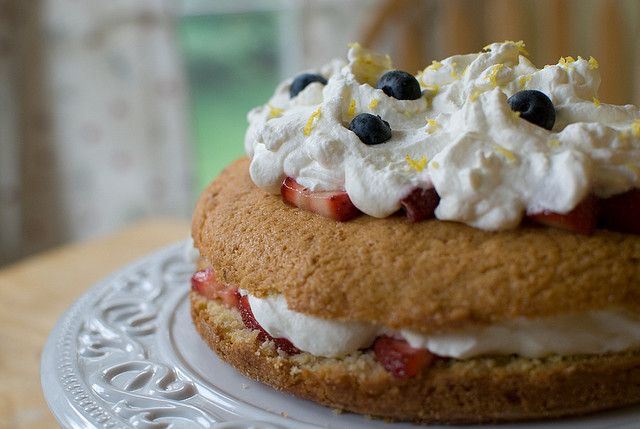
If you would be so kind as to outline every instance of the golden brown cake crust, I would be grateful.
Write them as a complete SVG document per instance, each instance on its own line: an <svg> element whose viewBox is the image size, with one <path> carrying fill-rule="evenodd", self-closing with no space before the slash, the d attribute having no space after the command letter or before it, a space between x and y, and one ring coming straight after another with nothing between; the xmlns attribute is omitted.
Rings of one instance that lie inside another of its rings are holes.
<svg viewBox="0 0 640 429"><path fill-rule="evenodd" d="M257 335L245 328L236 309L229 309L215 301L211 301L191 292L191 314L197 330L212 350L245 375L297 396L315 401L323 405L357 413L377 416L392 420L407 420L419 423L475 423L547 418L581 414L640 402L640 350L603 356L553 357L533 360L506 356L477 358L464 361L437 360L434 366L424 369L414 377L403 379L395 378L376 364L372 352L357 352L343 359L318 358L306 353L294 356L278 355L271 342L259 344L256 340Z"/></svg>
<svg viewBox="0 0 640 429"><path fill-rule="evenodd" d="M254 185L248 173L249 159L242 158L228 167L203 193L194 212L192 231L195 245L214 268L220 281L240 287L260 296L278 291L284 294L292 310L325 318L377 321L391 328L409 328L424 332L470 323L489 323L518 316L535 317L613 307L623 307L640 312L640 236L600 230L590 237L550 228L520 228L503 232L486 232L460 224L435 220L411 223L402 214L379 220L366 215L341 223L283 204L279 195L268 194Z"/></svg>
<svg viewBox="0 0 640 429"><path fill-rule="evenodd" d="M341 223L283 204L279 195L268 194L254 185L248 173L249 160L243 157L228 167L202 194L193 215L192 234L195 245L214 268L220 281L245 289L258 296L282 292L293 310L323 318L377 321L391 328L408 328L424 332L470 323L489 323L518 316L538 317L612 307L623 307L635 312L640 311L640 236L600 230L590 237L550 228L523 227L503 232L487 232L457 223L434 220L410 223L403 214L380 220L364 215L353 220Z"/></svg>

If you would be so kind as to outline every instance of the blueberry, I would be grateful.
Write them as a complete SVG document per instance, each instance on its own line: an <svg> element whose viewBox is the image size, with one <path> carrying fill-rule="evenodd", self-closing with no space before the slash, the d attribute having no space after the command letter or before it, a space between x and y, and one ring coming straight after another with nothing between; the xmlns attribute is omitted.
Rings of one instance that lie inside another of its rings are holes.
<svg viewBox="0 0 640 429"><path fill-rule="evenodd" d="M532 123L549 130L553 128L555 122L556 114L554 106L550 99L542 92L535 90L524 90L516 93L508 99L508 103L512 110L520 113L520 117Z"/></svg>
<svg viewBox="0 0 640 429"><path fill-rule="evenodd" d="M421 97L421 91L420 86L416 78L410 74L404 71L394 70L386 73L380 78L375 87L377 89L382 89L385 94L400 100L414 100Z"/></svg>
<svg viewBox="0 0 640 429"><path fill-rule="evenodd" d="M391 138L391 129L388 123L379 116L366 113L362 113L354 118L349 125L349 129L355 133L360 139L364 143L368 145L374 145L386 142Z"/></svg>
<svg viewBox="0 0 640 429"><path fill-rule="evenodd" d="M298 75L293 81L290 87L290 98L294 97L308 85L314 82L319 82L326 86L328 80L321 75L308 73L303 73L305 74Z"/></svg>

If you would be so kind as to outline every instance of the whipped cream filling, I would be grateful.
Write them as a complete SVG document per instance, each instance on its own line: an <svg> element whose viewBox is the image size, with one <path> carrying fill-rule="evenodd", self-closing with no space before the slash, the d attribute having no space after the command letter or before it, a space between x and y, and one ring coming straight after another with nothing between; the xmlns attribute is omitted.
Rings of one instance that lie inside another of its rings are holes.
<svg viewBox="0 0 640 429"><path fill-rule="evenodd" d="M335 357L343 356L359 349L369 347L377 335L378 327L366 322L343 322L328 320L302 314L288 309L285 297L281 295L261 299L249 295L249 302L254 316L260 325L274 338L282 337L286 338L298 348L318 356Z"/></svg>
<svg viewBox="0 0 640 429"><path fill-rule="evenodd" d="M505 355L514 354L529 358L538 358L553 354L565 355L584 354L599 354L607 352L618 352L640 346L640 315L617 309L610 309L533 319L520 318L502 321L489 326L468 326L449 331L427 335L407 330L391 331L381 325L364 322L326 320L289 310L284 295L278 295L260 298L249 295L249 302L256 320L271 336L287 338L298 348L318 356L340 357L362 348L370 347L378 336L384 334L406 339L413 348L425 348L438 356L465 359L486 355Z"/></svg>
<svg viewBox="0 0 640 429"><path fill-rule="evenodd" d="M570 211L590 192L600 197L607 197L640 186L640 109L631 105L619 106L602 103L596 98L600 77L595 59L563 57L557 64L538 69L527 59L522 43L493 43L480 53L453 56L428 66L416 76L422 88L422 97L416 100L398 100L373 87L378 79L393 67L389 57L376 55L355 44L349 49L347 61L335 60L315 71L327 78L328 84L312 83L291 100L288 91L292 79L282 82L266 105L255 108L248 115L249 125L245 140L245 152L252 159L250 173L255 185L277 194L285 177L290 176L312 190L345 190L357 208L373 217L386 217L400 209L399 201L417 187L436 189L441 199L435 214L438 219L456 221L487 230L503 230L517 226L525 213L546 210L562 213ZM508 106L506 98L525 88L545 92L556 108L556 125L549 131L520 118ZM390 123L392 138L382 145L366 146L348 127L349 122L359 113L373 113Z"/></svg>

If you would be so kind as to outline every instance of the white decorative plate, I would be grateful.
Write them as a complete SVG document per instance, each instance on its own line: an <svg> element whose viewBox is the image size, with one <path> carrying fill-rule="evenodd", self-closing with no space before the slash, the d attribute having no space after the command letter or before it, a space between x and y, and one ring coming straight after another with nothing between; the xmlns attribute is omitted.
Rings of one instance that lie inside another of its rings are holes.
<svg viewBox="0 0 640 429"><path fill-rule="evenodd" d="M41 374L45 397L53 414L64 428L155 428L279 429L332 428L364 429L369 428L400 429L416 428L412 424L400 423L391 424L351 414L338 414L329 409L283 393L244 377L219 359L200 338L191 323L188 298L190 279L194 266L185 259L186 243L179 243L143 258L117 271L93 287L71 306L58 322L47 340L42 357ZM638 428L640 423L640 406L583 418L556 420L544 423L522 423L510 425L500 425L500 429L544 428L553 429Z"/></svg>

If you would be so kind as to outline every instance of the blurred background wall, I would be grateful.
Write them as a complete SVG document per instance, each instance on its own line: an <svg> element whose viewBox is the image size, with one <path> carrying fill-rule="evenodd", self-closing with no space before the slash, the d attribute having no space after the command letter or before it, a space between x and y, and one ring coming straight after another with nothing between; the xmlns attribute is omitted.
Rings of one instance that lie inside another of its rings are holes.
<svg viewBox="0 0 640 429"><path fill-rule="evenodd" d="M395 67L415 73L437 59L460 53L476 52L492 41L523 40L533 62L540 67L557 62L561 56L593 56L598 60L603 80L599 100L615 104L640 103L640 0L81 0L0 0L0 248L0 264L69 241L94 237L147 216L175 216L188 219L197 195L231 160L242 155L247 110L266 101L279 80L346 54L348 42L358 41L366 47L391 56Z"/></svg>
<svg viewBox="0 0 640 429"><path fill-rule="evenodd" d="M13 260L65 242L94 237L146 216L158 215L187 217L189 212L191 179L186 95L186 85L170 2L151 0L138 1L68 0L0 0L0 176L0 263Z"/></svg>

